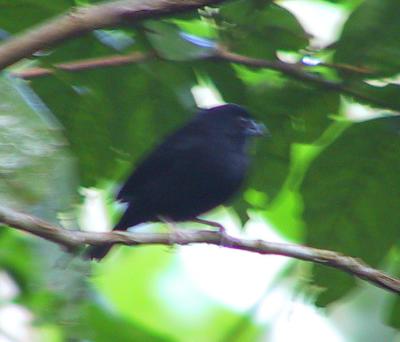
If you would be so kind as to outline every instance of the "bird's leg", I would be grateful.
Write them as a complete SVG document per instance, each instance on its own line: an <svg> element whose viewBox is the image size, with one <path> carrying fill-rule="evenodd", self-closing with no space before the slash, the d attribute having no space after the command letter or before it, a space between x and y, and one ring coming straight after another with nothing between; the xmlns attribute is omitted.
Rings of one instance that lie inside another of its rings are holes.
<svg viewBox="0 0 400 342"><path fill-rule="evenodd" d="M162 216L158 216L158 219L165 224L170 234L170 244L172 245L176 243L177 242L175 238L174 240L174 237L177 237L179 241L179 237L183 235L183 232L179 230L176 226L174 221L168 217Z"/></svg>
<svg viewBox="0 0 400 342"><path fill-rule="evenodd" d="M198 223L210 226L217 228L219 233L222 235L226 235L226 231L225 227L221 224L217 222L207 220L199 218L195 218L191 221Z"/></svg>
<svg viewBox="0 0 400 342"><path fill-rule="evenodd" d="M166 225L167 228L169 232L174 232L179 229L176 226L174 221L168 217L164 216L158 216L157 218Z"/></svg>

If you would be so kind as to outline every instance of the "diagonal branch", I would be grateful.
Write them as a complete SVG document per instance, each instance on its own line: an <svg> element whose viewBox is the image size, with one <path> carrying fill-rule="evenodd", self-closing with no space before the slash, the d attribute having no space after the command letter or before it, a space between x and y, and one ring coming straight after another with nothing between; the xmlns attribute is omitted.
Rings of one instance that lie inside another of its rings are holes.
<svg viewBox="0 0 400 342"><path fill-rule="evenodd" d="M113 55L105 57L101 57L93 58L62 63L58 63L51 67L33 67L10 72L10 76L26 79L33 79L48 76L54 74L58 70L70 72L77 72L87 70L121 66L129 64L136 64L149 61L157 56L153 53L148 53L134 52L124 55Z"/></svg>
<svg viewBox="0 0 400 342"><path fill-rule="evenodd" d="M93 5L78 7L67 13L50 20L44 23L32 28L8 40L0 46L0 70L24 58L29 57L36 52L54 45L72 37L84 34L96 29L106 28L135 23L140 20L191 10L208 5L216 4L224 0L120 0L104 2L98 5Z"/></svg>
<svg viewBox="0 0 400 342"><path fill-rule="evenodd" d="M318 75L305 71L301 64L292 64L278 60L274 61L263 59L259 59L237 54L222 48L218 48L213 55L199 57L199 59L212 59L219 61L243 65L254 68L264 68L279 71L286 75L296 79L321 86L326 89L328 89L352 96L356 99L362 100L378 106L387 107L387 104L359 92L346 86L341 82L327 80ZM147 62L160 57L155 53L132 52L126 55L115 55L55 64L52 68L34 67L11 72L11 76L26 79L33 79L52 75L57 70L72 72L110 67L116 67L129 64L134 64Z"/></svg>
<svg viewBox="0 0 400 342"><path fill-rule="evenodd" d="M220 47L215 50L213 55L199 57L199 59L212 59L219 61L243 65L254 68L262 68L274 70L281 72L286 75L299 80L321 86L321 87L349 95L353 98L368 102L376 106L387 107L387 104L375 98L366 95L345 85L341 82L327 80L320 76L310 72L305 71L301 64L293 64L277 60L273 61L265 59L254 58L238 54ZM115 55L55 64L52 68L34 67L11 72L11 76L26 79L33 79L48 76L54 74L56 70L75 72L100 68L115 67L132 64L147 62L160 57L155 53L132 52L126 55Z"/></svg>
<svg viewBox="0 0 400 342"><path fill-rule="evenodd" d="M224 49L219 49L216 57L222 60L255 68L265 68L279 71L293 78L306 82L322 86L323 88L339 92L343 94L346 94L357 99L369 102L372 104L386 108L388 104L375 98L370 97L362 93L347 86L342 81L331 81L324 78L319 75L305 71L300 64L292 64L281 61L273 61L249 57L234 53Z"/></svg>
<svg viewBox="0 0 400 342"><path fill-rule="evenodd" d="M365 280L376 286L380 287L400 295L400 280L387 275L382 272L367 265L361 261L332 251L318 249L305 246L239 238L226 235L214 231L192 230L176 233L127 233L121 232L97 233L67 230L49 223L38 218L28 215L0 206L0 220L3 224L32 234L56 243L69 249L73 249L87 245L117 244L130 245L152 245L156 244L169 245L187 245L195 243L202 243L211 244L223 247L267 255L279 255L311 262L339 269L361 279Z"/></svg>

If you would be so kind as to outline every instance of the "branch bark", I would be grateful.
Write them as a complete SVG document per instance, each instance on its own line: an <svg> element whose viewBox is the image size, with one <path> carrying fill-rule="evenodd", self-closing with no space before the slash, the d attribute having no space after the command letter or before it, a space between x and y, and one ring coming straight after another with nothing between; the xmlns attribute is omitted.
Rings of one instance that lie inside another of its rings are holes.
<svg viewBox="0 0 400 342"><path fill-rule="evenodd" d="M261 59L253 58L234 53L224 49L219 49L217 56L219 59L255 68L266 68L279 71L293 78L310 83L322 86L323 88L328 89L349 95L354 98L357 99L370 102L370 103L378 106L387 107L387 103L384 102L361 93L347 86L342 81L333 81L327 80L320 76L303 70L302 65L296 64L292 64L280 61L272 61Z"/></svg>
<svg viewBox="0 0 400 342"><path fill-rule="evenodd" d="M60 42L78 35L81 35L96 29L108 28L127 24L131 24L143 19L187 11L209 5L216 4L224 0L118 0L120 1L105 2L98 5L94 5L78 7L65 14L32 28L8 40L0 46L0 70L18 61L23 58L29 57L36 52L54 45Z"/></svg>
<svg viewBox="0 0 400 342"><path fill-rule="evenodd" d="M251 252L266 255L278 255L311 262L339 269L361 279L365 280L376 286L380 287L400 295L400 280L387 275L380 271L369 266L357 259L335 252L298 245L270 242L259 240L237 238L214 231L192 230L176 233L142 233L120 232L98 233L67 230L49 223L38 218L0 206L0 222L12 228L27 232L56 243L69 249L73 249L87 245L117 244L130 245L187 245L197 243L211 244L227 248Z"/></svg>
<svg viewBox="0 0 400 342"><path fill-rule="evenodd" d="M222 48L218 48L214 55L198 58L205 59L212 59L219 61L243 65L254 68L264 68L279 71L286 75L299 80L318 85L324 88L343 93L351 96L356 99L362 100L378 106L386 107L388 105L383 102L365 95L357 91L346 86L341 82L327 80L320 76L303 70L303 66L299 64L292 64L281 61L274 61L263 59L258 59L234 53ZM51 68L35 67L11 72L11 76L26 79L33 79L48 76L54 74L56 70L75 72L99 68L112 67L147 62L160 57L155 53L148 53L134 52L127 55L115 55L56 64Z"/></svg>
<svg viewBox="0 0 400 342"><path fill-rule="evenodd" d="M135 64L150 61L157 55L149 53L134 52L126 55L110 55L112 56L94 58L56 64L52 67L34 67L16 71L10 73L11 76L24 79L33 79L48 76L53 74L58 70L70 72L77 72L87 70L121 66L129 64Z"/></svg>

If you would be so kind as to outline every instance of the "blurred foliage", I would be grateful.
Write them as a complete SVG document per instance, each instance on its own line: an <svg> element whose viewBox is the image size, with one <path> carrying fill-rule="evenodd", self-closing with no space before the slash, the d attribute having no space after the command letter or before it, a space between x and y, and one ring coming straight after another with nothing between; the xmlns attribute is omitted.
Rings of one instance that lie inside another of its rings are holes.
<svg viewBox="0 0 400 342"><path fill-rule="evenodd" d="M268 1L260 2L262 5L257 5L253 2L249 1L238 1L227 4L223 6L218 19L221 23L220 29L221 43L227 46L232 50L252 57L260 57L273 58L278 50L282 50L295 51L306 47L308 42L306 34L294 16L287 10Z"/></svg>
<svg viewBox="0 0 400 342"><path fill-rule="evenodd" d="M380 266L387 255L381 251L388 251L396 246L399 230L400 213L397 209L400 195L400 161L398 154L400 147L400 117L390 117L372 120L356 124L349 128L317 157L307 174L302 185L301 193L305 202L304 219L308 227L306 240L309 245L334 250L339 250L344 254L355 255L371 265ZM343 276L339 286L323 293L318 300L325 304L339 298L354 285L349 277ZM324 268L318 267L315 274L321 285L328 287L338 276ZM362 237L362 244L354 243Z"/></svg>
<svg viewBox="0 0 400 342"><path fill-rule="evenodd" d="M114 30L99 30L39 53L13 68L50 67L56 63L134 52L156 52L159 57L141 63L72 73L57 71L52 75L27 81L11 78L5 71L0 79L0 198L3 203L64 225L76 227L73 211L85 200L79 197L79 187L113 188L119 185L141 157L167 134L190 118L196 110L196 102L191 90L196 85L207 85L216 90L224 101L244 105L269 128L272 138L259 140L252 148L253 163L246 186L232 205L244 225L253 211L272 225L276 232L295 242L333 250L362 259L375 267L384 269L393 264L399 248L400 196L400 122L395 111L400 110L398 74L400 70L399 25L400 2L388 0L333 0L324 2L342 9L348 16L335 43L317 48L311 45L312 36L282 2L266 0L238 0L163 19L159 18ZM20 291L13 301L33 311L35 325L44 340L138 341L251 341L262 339L273 324L255 320L257 306L247 305L248 311L235 309L203 291L184 267L179 249L160 247L121 248L104 262L96 266L67 255L55 245L3 228L0 232L0 268L13 278ZM316 305L334 307L348 298L356 298L365 286L339 271L318 266L300 264L301 272L294 266L286 268L277 285L315 299ZM72 7L98 1L46 0L0 0L0 38L23 31ZM306 65L302 70L320 78L320 82L306 83L276 71L233 64L211 58L219 44L241 55L275 61L284 58L306 63L304 57L317 59L325 65ZM386 306L364 301L363 312L384 308L385 323L399 329L400 306L398 298L388 293ZM374 111L374 118L352 120L351 111L359 105L381 107ZM339 82L359 95L355 99L326 87L323 80ZM362 322L376 327L381 317L362 316L361 311L353 310L348 316L360 315ZM243 281L240 273L233 282ZM369 72L356 72L354 66ZM256 272L266 278L261 268ZM296 284L288 287L287 279ZM249 284L257 282L249 276Z"/></svg>
<svg viewBox="0 0 400 342"><path fill-rule="evenodd" d="M33 91L21 80L14 80L3 75L0 79L0 93L1 97L0 112L0 125L1 129L0 142L0 192L1 201L10 205L28 211L42 211L43 216L48 210L66 210L70 203L78 183L75 178L73 161L60 125ZM53 190L54 186L60 190L57 195Z"/></svg>
<svg viewBox="0 0 400 342"><path fill-rule="evenodd" d="M363 2L350 16L344 27L341 38L336 45L335 62L364 67L371 70L375 77L388 77L392 76L398 72L400 65L400 47L398 46L396 37L400 32L400 27L395 19L399 9L399 4L390 0L369 0ZM360 48L354 49L355 44Z"/></svg>

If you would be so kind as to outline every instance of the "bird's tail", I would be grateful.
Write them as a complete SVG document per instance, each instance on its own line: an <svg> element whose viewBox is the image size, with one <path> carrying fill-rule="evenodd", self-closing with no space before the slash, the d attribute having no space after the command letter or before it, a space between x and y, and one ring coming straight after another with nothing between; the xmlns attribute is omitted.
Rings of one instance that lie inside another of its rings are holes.
<svg viewBox="0 0 400 342"><path fill-rule="evenodd" d="M131 209L131 206L129 206L119 221L112 230L117 231L123 231L133 226L144 222L142 215L138 215L136 211ZM92 246L87 249L85 256L89 259L93 259L99 261L105 257L113 246L112 244L108 245L95 246Z"/></svg>

